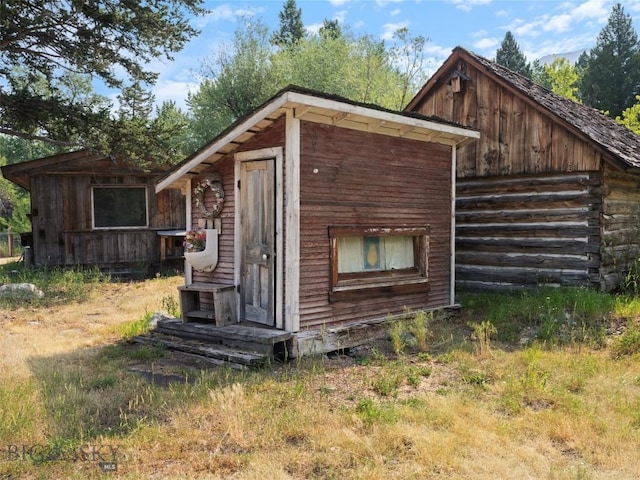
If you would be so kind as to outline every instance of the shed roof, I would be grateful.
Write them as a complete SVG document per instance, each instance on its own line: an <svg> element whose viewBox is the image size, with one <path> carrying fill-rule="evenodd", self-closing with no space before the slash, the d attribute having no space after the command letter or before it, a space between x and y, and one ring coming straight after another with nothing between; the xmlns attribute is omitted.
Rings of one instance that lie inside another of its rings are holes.
<svg viewBox="0 0 640 480"><path fill-rule="evenodd" d="M397 112L374 105L361 103L295 86L289 86L278 93L255 110L238 120L209 143L191 155L160 178L156 184L156 192L169 187L178 187L183 184L185 176L192 177L197 176L211 164L224 156L237 150L238 147L269 126L289 110L298 119L380 134L406 138L421 141L457 145L469 140L479 138L479 134L476 130L439 119L430 118L411 112Z"/></svg>
<svg viewBox="0 0 640 480"><path fill-rule="evenodd" d="M408 104L405 110L412 110L428 95L432 88L445 78L452 69L457 68L458 61L463 60L470 63L500 84L517 94L535 108L564 126L602 153L605 159L622 169L640 168L640 137L608 116L595 109L583 105L559 95L535 83L529 79L498 64L461 47L456 47L451 55Z"/></svg>
<svg viewBox="0 0 640 480"><path fill-rule="evenodd" d="M83 149L75 151L62 153L28 161L2 166L1 171L5 178L27 190L31 188L30 180L33 175L45 174L106 175L128 175L132 174L153 176L158 175L166 171L169 167L163 166L153 166L146 169L141 168L124 161L112 160L103 154L89 149Z"/></svg>

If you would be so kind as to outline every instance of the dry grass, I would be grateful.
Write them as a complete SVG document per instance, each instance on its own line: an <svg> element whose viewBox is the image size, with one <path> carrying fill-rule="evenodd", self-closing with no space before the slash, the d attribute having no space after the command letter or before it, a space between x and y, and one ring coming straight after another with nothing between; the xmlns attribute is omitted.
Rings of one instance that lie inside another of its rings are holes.
<svg viewBox="0 0 640 480"><path fill-rule="evenodd" d="M640 473L640 370L639 356L614 357L608 349L517 347L491 342L491 355L476 355L466 320L450 323L430 322L429 356L408 348L399 358L388 341L359 350L358 356L308 359L296 365L277 365L262 371L240 373L224 368L206 368L174 353L120 342L125 326L160 308L164 297L174 295L181 277L126 284L95 285L85 301L40 308L25 307L1 312L0 363L0 478L103 478L103 473L89 445L117 447L117 474L117 478L360 479L485 479L510 478L581 479L633 479ZM65 458L46 461L36 455L17 458L12 446L44 445ZM139 370L173 374L176 381L167 385L153 384ZM108 460L108 449L99 451Z"/></svg>

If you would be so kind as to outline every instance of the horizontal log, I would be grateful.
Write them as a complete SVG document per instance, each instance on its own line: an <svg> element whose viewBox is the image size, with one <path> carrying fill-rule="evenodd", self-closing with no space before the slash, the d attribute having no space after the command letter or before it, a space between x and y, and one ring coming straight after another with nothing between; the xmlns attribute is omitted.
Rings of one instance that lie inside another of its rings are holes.
<svg viewBox="0 0 640 480"><path fill-rule="evenodd" d="M456 224L475 223L513 223L548 222L560 220L567 222L587 221L592 225L597 225L599 219L600 213L587 207L577 207L575 208L545 209L488 210L472 210L470 211L458 209L456 212Z"/></svg>
<svg viewBox="0 0 640 480"><path fill-rule="evenodd" d="M456 238L468 236L475 237L479 236L488 237L507 237L518 235L532 237L578 238L593 235L599 235L600 231L598 226L578 225L572 224L568 222L564 223L559 222L555 224L551 223L531 224L491 224L487 225L479 224L462 224L456 225Z"/></svg>
<svg viewBox="0 0 640 480"><path fill-rule="evenodd" d="M636 216L622 214L624 215L603 215L602 220L602 225L607 233L612 233L618 230L635 229L636 234L640 234L640 219Z"/></svg>
<svg viewBox="0 0 640 480"><path fill-rule="evenodd" d="M536 283L528 284L516 283L498 282L486 281L464 280L462 281L456 280L456 289L459 291L474 291L478 292L491 291L518 291L524 288L529 288L534 289L542 286L547 287L558 287L562 286L567 287L590 287L596 284L589 284L582 281L577 281L567 280L563 284L547 282L540 284Z"/></svg>
<svg viewBox="0 0 640 480"><path fill-rule="evenodd" d="M570 239L566 239L520 238L516 237L492 238L488 238L456 237L456 250L459 252L468 251L472 252L477 251L484 251L488 252L495 251L499 252L556 253L560 253L580 255L590 253L598 253L600 249L599 243L594 238L593 241Z"/></svg>
<svg viewBox="0 0 640 480"><path fill-rule="evenodd" d="M507 267L538 268L565 269L579 269L598 268L600 260L598 256L576 255L558 254L554 255L544 254L519 254L496 252L458 252L456 255L456 264L460 266L484 266Z"/></svg>
<svg viewBox="0 0 640 480"><path fill-rule="evenodd" d="M468 179L459 179L456 186L461 189L472 190L479 190L485 188L497 188L501 189L512 188L515 186L522 186L531 188L535 188L539 186L560 185L585 185L596 186L600 184L601 173L594 171L588 172L574 172L565 174L543 175L535 175L487 177Z"/></svg>
<svg viewBox="0 0 640 480"><path fill-rule="evenodd" d="M622 199L616 200L608 198L605 198L602 205L602 209L605 214L615 215L620 214L635 215L640 216L640 206L637 201L633 201L629 199Z"/></svg>
<svg viewBox="0 0 640 480"><path fill-rule="evenodd" d="M562 285L569 283L573 284L577 283L586 285L592 282L592 276L587 270L551 269L533 269L506 267L484 267L456 266L456 278L461 281L478 281L508 283L529 285L536 284L555 283ZM595 278L597 281L597 274Z"/></svg>
<svg viewBox="0 0 640 480"><path fill-rule="evenodd" d="M512 209L535 208L568 208L588 206L591 207L601 204L601 197L585 192L565 192L556 194L524 195L518 195L502 196L504 195L456 197L456 209L486 209L505 208Z"/></svg>

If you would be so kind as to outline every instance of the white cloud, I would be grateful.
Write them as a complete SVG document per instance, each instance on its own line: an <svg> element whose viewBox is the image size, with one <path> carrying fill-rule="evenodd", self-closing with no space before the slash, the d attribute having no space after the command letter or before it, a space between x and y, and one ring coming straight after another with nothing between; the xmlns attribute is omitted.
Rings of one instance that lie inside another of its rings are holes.
<svg viewBox="0 0 640 480"><path fill-rule="evenodd" d="M566 32L573 31L579 23L584 23L595 22L599 24L605 23L608 17L610 1L606 0L587 0L577 5L572 2L566 2L558 5L556 9L557 13L541 15L527 22L520 19L515 20L505 29L511 31L517 37L527 37L536 38L540 36L541 32L561 33Z"/></svg>
<svg viewBox="0 0 640 480"><path fill-rule="evenodd" d="M198 28L202 28L208 24L217 22L221 20L235 20L235 14L233 9L227 4L223 4L211 9L203 16L197 18L196 23Z"/></svg>
<svg viewBox="0 0 640 480"><path fill-rule="evenodd" d="M606 19L610 13L607 0L587 0L576 8L571 8L571 14L575 19L577 21L588 19L595 19L606 23Z"/></svg>
<svg viewBox="0 0 640 480"><path fill-rule="evenodd" d="M189 82L183 81L168 80L159 81L152 90L156 101L156 105L160 105L165 101L171 101L175 102L176 106L184 111L187 111L186 100L188 93L192 93L197 91L200 84L194 81Z"/></svg>
<svg viewBox="0 0 640 480"><path fill-rule="evenodd" d="M329 3L334 6L342 6L349 2L351 0L328 0Z"/></svg>
<svg viewBox="0 0 640 480"><path fill-rule="evenodd" d="M500 42L500 40L493 38L483 38L473 43L473 48L478 50L485 51L489 49L494 49Z"/></svg>
<svg viewBox="0 0 640 480"><path fill-rule="evenodd" d="M312 34L318 34L320 29L323 25L323 23L313 23L315 24L305 25L304 29L305 29L307 33Z"/></svg>
<svg viewBox="0 0 640 480"><path fill-rule="evenodd" d="M212 23L217 23L221 21L230 22L235 22L238 17L253 17L265 11L265 7L253 8L235 8L228 4L223 4L211 9L209 9L205 15L196 19L195 24L196 28L201 29Z"/></svg>
<svg viewBox="0 0 640 480"><path fill-rule="evenodd" d="M401 9L395 9L390 12L389 11L389 15L393 17L399 15L401 13Z"/></svg>
<svg viewBox="0 0 640 480"><path fill-rule="evenodd" d="M406 0L375 0L376 5L379 7L383 7L389 4L394 3L401 3L405 1Z"/></svg>
<svg viewBox="0 0 640 480"><path fill-rule="evenodd" d="M453 49L452 47L446 47L429 43L427 43L424 48L424 52L427 58L440 61L447 58L451 53Z"/></svg>
<svg viewBox="0 0 640 480"><path fill-rule="evenodd" d="M473 7L486 5L490 4L494 0L447 0L451 3L458 9L467 12L472 11Z"/></svg>
<svg viewBox="0 0 640 480"><path fill-rule="evenodd" d="M333 19L338 21L340 24L344 24L346 16L347 16L347 10L341 10L337 12L334 14Z"/></svg>
<svg viewBox="0 0 640 480"><path fill-rule="evenodd" d="M395 23L387 23L383 25L383 32L380 39L387 40L392 40L395 32L401 28L405 28L409 26L408 20L403 22Z"/></svg>
<svg viewBox="0 0 640 480"><path fill-rule="evenodd" d="M556 15L552 17L546 22L542 23L541 26L543 30L552 32L559 33L565 32L571 30L572 24L575 20L574 16L567 14L562 14L560 15Z"/></svg>

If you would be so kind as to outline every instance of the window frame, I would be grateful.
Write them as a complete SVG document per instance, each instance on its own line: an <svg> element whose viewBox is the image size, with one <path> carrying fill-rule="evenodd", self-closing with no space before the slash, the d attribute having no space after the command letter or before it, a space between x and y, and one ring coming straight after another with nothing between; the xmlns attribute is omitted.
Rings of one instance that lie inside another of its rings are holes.
<svg viewBox="0 0 640 480"><path fill-rule="evenodd" d="M429 281L428 270L429 241L430 225L417 227L330 226L328 230L330 245L330 278L329 301L356 299L376 295L424 292ZM410 236L414 238L414 267L393 270L356 272L352 273L338 273L338 239L342 237L384 237L386 236Z"/></svg>
<svg viewBox="0 0 640 480"><path fill-rule="evenodd" d="M149 193L147 185L142 185L138 184L134 185L91 185L91 200L92 230L127 230L144 229L149 228ZM145 223L141 225L123 225L101 226L96 225L96 197L95 199L96 189L108 190L123 189L136 190L144 189L144 201Z"/></svg>

